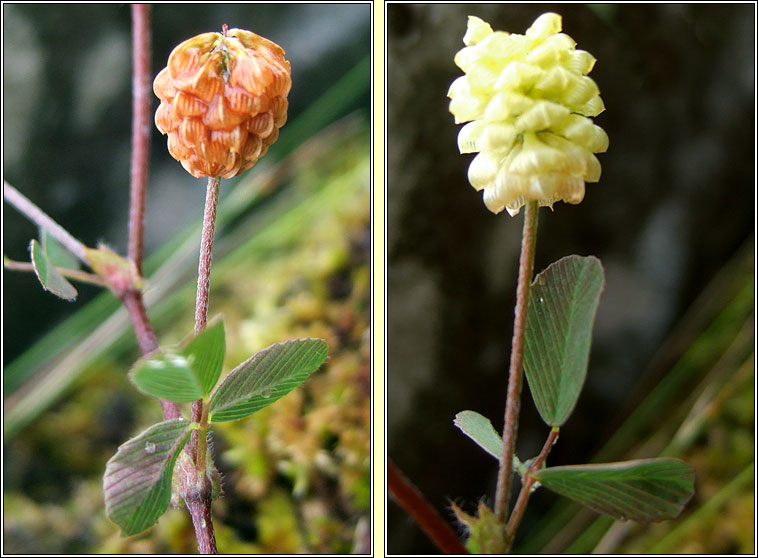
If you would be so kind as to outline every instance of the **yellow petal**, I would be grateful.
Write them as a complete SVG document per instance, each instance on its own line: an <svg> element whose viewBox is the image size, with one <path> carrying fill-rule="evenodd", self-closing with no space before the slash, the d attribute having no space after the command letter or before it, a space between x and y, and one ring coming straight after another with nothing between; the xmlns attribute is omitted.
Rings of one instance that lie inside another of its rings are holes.
<svg viewBox="0 0 758 558"><path fill-rule="evenodd" d="M479 50L474 47L465 47L457 52L454 58L455 64L465 72L468 73L480 60L482 56Z"/></svg>
<svg viewBox="0 0 758 558"><path fill-rule="evenodd" d="M591 99L599 95L599 89L596 84L591 78L584 76L575 79L570 87L566 92L564 98L564 102L569 106L581 106L585 104Z"/></svg>
<svg viewBox="0 0 758 558"><path fill-rule="evenodd" d="M568 60L567 51L550 41L547 41L532 49L526 57L526 62L544 68L549 68Z"/></svg>
<svg viewBox="0 0 758 558"><path fill-rule="evenodd" d="M589 149L594 153L602 153L607 151L609 144L609 139L606 132L600 127L596 125L593 125L593 141L592 145Z"/></svg>
<svg viewBox="0 0 758 558"><path fill-rule="evenodd" d="M545 71L537 66L518 61L513 61L508 63L497 78L494 84L494 89L498 91L507 90L524 92L526 90L530 89L536 84L538 80L544 76Z"/></svg>
<svg viewBox="0 0 758 558"><path fill-rule="evenodd" d="M470 93L469 95L457 95L452 98L449 107L450 112L454 115L456 124L466 122L480 118L484 116L485 108L485 99Z"/></svg>
<svg viewBox="0 0 758 558"><path fill-rule="evenodd" d="M483 195L483 200L487 208L492 212L496 214L500 213L505 207L505 204L498 192L494 187L485 189Z"/></svg>
<svg viewBox="0 0 758 558"><path fill-rule="evenodd" d="M564 66L573 72L585 75L589 73L594 66L596 59L589 52L582 50L576 50L570 53L568 62Z"/></svg>
<svg viewBox="0 0 758 558"><path fill-rule="evenodd" d="M558 99L562 98L565 92L575 86L579 80L574 74L560 66L555 66L548 70L535 86L545 97L550 98Z"/></svg>
<svg viewBox="0 0 758 558"><path fill-rule="evenodd" d="M514 157L509 166L509 171L518 174L528 175L529 174L538 174L547 170L551 170L563 162L564 155L560 150L550 147L541 141L532 133L526 133L524 136L524 143L519 153Z"/></svg>
<svg viewBox="0 0 758 558"><path fill-rule="evenodd" d="M597 116L605 110L605 106L602 100L599 95L592 98L583 105L575 109L575 113L576 112L585 116Z"/></svg>
<svg viewBox="0 0 758 558"><path fill-rule="evenodd" d="M590 154L589 161L589 168L587 173L585 177L585 181L594 183L599 181L601 174L601 166L598 160L594 155Z"/></svg>
<svg viewBox="0 0 758 558"><path fill-rule="evenodd" d="M526 32L526 36L533 39L535 38L546 37L560 32L562 28L562 19L560 15L553 13L545 13L538 17Z"/></svg>
<svg viewBox="0 0 758 558"><path fill-rule="evenodd" d="M465 75L457 78L452 82L448 90L447 97L452 98L456 96L469 94L469 89L467 77Z"/></svg>
<svg viewBox="0 0 758 558"><path fill-rule="evenodd" d="M578 145L594 151L593 147L596 142L596 134L593 123L590 119L577 114L570 114L564 121L561 126L556 128L555 132L559 134Z"/></svg>
<svg viewBox="0 0 758 558"><path fill-rule="evenodd" d="M478 146L478 142L480 137L487 126L484 121L475 121L467 124L462 127L458 135L458 146L461 154L477 152L481 150Z"/></svg>
<svg viewBox="0 0 758 558"><path fill-rule="evenodd" d="M517 128L509 124L497 122L487 124L484 128L478 143L482 151L506 152L511 149L518 134Z"/></svg>
<svg viewBox="0 0 758 558"><path fill-rule="evenodd" d="M483 116L487 121L504 121L513 116L518 116L527 110L533 105L535 101L528 97L518 93L505 91L495 94L487 105L486 109Z"/></svg>
<svg viewBox="0 0 758 558"><path fill-rule="evenodd" d="M467 29L463 39L464 44L468 46L475 45L487 36L493 33L492 27L486 22L475 16L468 16Z"/></svg>
<svg viewBox="0 0 758 558"><path fill-rule="evenodd" d="M536 102L524 113L516 119L515 126L522 131L538 131L560 126L564 120L570 113L569 109L559 104L549 101L541 100Z"/></svg>
<svg viewBox="0 0 758 558"><path fill-rule="evenodd" d="M486 152L481 152L472 161L468 170L468 179L472 186L478 191L488 186L494 179L497 173L499 166L499 161L490 154Z"/></svg>

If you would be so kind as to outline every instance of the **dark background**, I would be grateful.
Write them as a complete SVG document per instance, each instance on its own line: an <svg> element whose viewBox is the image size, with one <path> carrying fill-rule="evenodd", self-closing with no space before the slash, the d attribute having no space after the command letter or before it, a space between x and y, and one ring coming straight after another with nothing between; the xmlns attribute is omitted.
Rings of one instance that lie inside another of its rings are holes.
<svg viewBox="0 0 758 558"><path fill-rule="evenodd" d="M452 60L462 46L468 15L478 15L496 29L523 34L538 15L551 10L563 15L563 30L598 59L590 75L598 84L607 110L594 120L610 135L609 152L597 155L604 170L599 184L589 184L581 205L556 204L553 212L541 209L535 271L568 254L597 255L605 267L606 287L599 309L586 387L550 458L553 465L586 462L639 399L647 365L666 336L705 285L745 241L754 237L755 203L754 83L755 51L754 5L557 5L428 5L388 4L387 9L388 71L387 300L388 452L394 460L449 519L451 499L471 514L482 495L492 505L497 464L452 425L455 413L468 408L490 417L496 429L502 428L522 216L492 215L467 180L466 172L473 155L459 155L456 140L459 129L448 110L447 87L461 73ZM392 554L437 552L396 504L388 504L388 551ZM517 451L522 459L537 454L547 434L525 386ZM550 504L538 495L530 504L525 523Z"/></svg>
<svg viewBox="0 0 758 558"><path fill-rule="evenodd" d="M121 254L126 253L131 123L131 21L129 5L105 4L3 4L3 138L4 178L90 247L102 241ZM370 52L370 6L366 4L329 5L307 4L188 4L152 5L152 72L155 76L166 64L171 50L182 41L203 32L220 31L222 24L254 31L282 46L292 67L293 87L289 95L289 121L295 118ZM196 209L204 203L205 181L191 177L167 152L166 139L153 126L146 221L146 256L188 224L202 218ZM101 290L76 284L81 296L72 304L45 293L32 275L3 270L3 361L6 365L69 314L79 309ZM28 246L37 228L12 208L3 203L3 253L14 260L29 261ZM363 99L336 117L366 106L369 99ZM279 145L289 141L286 126L281 133ZM276 158L279 147L275 144L269 155ZM153 97L153 111L159 100Z"/></svg>

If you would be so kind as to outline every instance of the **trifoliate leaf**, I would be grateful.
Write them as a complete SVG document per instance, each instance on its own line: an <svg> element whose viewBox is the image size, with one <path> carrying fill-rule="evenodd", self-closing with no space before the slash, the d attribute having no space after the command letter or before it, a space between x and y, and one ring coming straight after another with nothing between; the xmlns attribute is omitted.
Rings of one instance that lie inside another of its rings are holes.
<svg viewBox="0 0 758 558"><path fill-rule="evenodd" d="M187 419L174 419L154 425L141 434L121 445L116 453L107 463L103 481L106 513L110 519L121 527L123 535L127 536L138 533L152 526L168 507L171 496L172 477L175 461L189 438L192 424Z"/></svg>

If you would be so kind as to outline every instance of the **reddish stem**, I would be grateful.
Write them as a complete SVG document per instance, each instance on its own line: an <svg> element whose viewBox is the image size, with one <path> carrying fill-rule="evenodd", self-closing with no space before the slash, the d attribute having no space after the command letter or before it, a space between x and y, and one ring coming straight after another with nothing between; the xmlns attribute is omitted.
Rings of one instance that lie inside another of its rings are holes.
<svg viewBox="0 0 758 558"><path fill-rule="evenodd" d="M506 526L506 533L507 549L509 551L515 537L515 533L521 521L529 499L532 492L532 488L536 480L533 476L533 473L539 470L542 466L556 441L559 435L559 431L558 427L553 427L550 432L546 441L540 453L524 476L521 489L519 494L511 516Z"/></svg>
<svg viewBox="0 0 758 558"><path fill-rule="evenodd" d="M150 33L149 4L131 4L133 38L133 104L130 191L129 235L128 256L136 266L138 274L142 276L142 265L144 250L144 218L147 183L150 128L150 95L151 89L150 44Z"/></svg>
<svg viewBox="0 0 758 558"><path fill-rule="evenodd" d="M503 449L497 482L496 499L496 515L503 524L507 520L513 472L512 465L518 426L518 419L523 376L523 348L528 299L533 272L536 238L538 203L531 201L526 204L525 210L515 312L506 405L504 416Z"/></svg>
<svg viewBox="0 0 758 558"><path fill-rule="evenodd" d="M391 459L387 459L387 468L388 488L392 495L400 506L412 517L422 530L441 551L446 554L469 554L450 526L439 514L425 498L421 492L407 478Z"/></svg>
<svg viewBox="0 0 758 558"><path fill-rule="evenodd" d="M131 319L142 355L147 355L158 349L158 343L157 338L148 318L141 292L135 289L132 289L125 292L121 299ZM181 413L176 403L163 400L160 401L164 417L167 420L181 417Z"/></svg>
<svg viewBox="0 0 758 558"><path fill-rule="evenodd" d="M194 457L197 469L201 477L201 484L196 494L188 494L185 498L186 503L192 517L196 532L200 554L218 554L210 508L211 501L205 466L206 439L200 439L200 435L205 436L206 429L193 431L187 449L189 455ZM207 187L200 248L195 317L195 335L199 335L205 328L207 321L209 291L213 244L215 233L215 225L220 186L220 177L209 177ZM201 424L205 423L203 415L204 405L203 400L196 400L192 406L192 421Z"/></svg>
<svg viewBox="0 0 758 558"><path fill-rule="evenodd" d="M147 185L150 108L150 32L149 5L133 4L131 8L133 39L133 80L132 151L130 178L129 243L128 253L139 274L142 275L145 198ZM134 288L127 291L121 298L130 316L142 354L146 355L158 349L157 338L149 321L141 292ZM181 417L181 413L176 403L160 400L165 420Z"/></svg>
<svg viewBox="0 0 758 558"><path fill-rule="evenodd" d="M186 495L185 501L191 516L198 543L198 550L200 554L218 554L217 544L213 527L211 509L211 500L209 490Z"/></svg>
<svg viewBox="0 0 758 558"><path fill-rule="evenodd" d="M213 244L215 232L215 225L220 185L220 177L209 177L207 187L198 270L198 280L195 316L195 335L199 334L205 328L207 321L210 276Z"/></svg>

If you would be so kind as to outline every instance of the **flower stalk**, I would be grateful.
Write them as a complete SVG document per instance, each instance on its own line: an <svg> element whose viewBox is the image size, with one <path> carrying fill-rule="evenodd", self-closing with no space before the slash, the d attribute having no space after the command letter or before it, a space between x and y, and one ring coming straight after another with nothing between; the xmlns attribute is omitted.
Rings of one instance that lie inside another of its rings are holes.
<svg viewBox="0 0 758 558"><path fill-rule="evenodd" d="M207 404L202 399L192 402L192 421L200 424L200 428L193 431L187 449L194 462L198 481L196 489L188 492L185 497L185 501L192 517L197 536L199 552L203 554L218 554L217 550L211 512L211 488L206 469L207 441L208 432L207 415ZM220 177L208 177L206 196L200 247L195 315L195 335L198 335L205 329L207 322L212 253L220 185Z"/></svg>
<svg viewBox="0 0 758 558"><path fill-rule="evenodd" d="M527 309L534 265L538 216L538 201L529 201L526 205L523 229L516 302L506 403L504 420L503 449L498 475L495 514L504 525L508 517L508 510L513 472L513 458L518 427L518 418L520 407L520 399L523 381L523 356Z"/></svg>
<svg viewBox="0 0 758 558"><path fill-rule="evenodd" d="M220 177L209 177L207 185L198 270L198 276L195 317L195 335L200 334L205 328L207 322L210 276L213 242L214 241L216 217L220 186Z"/></svg>

